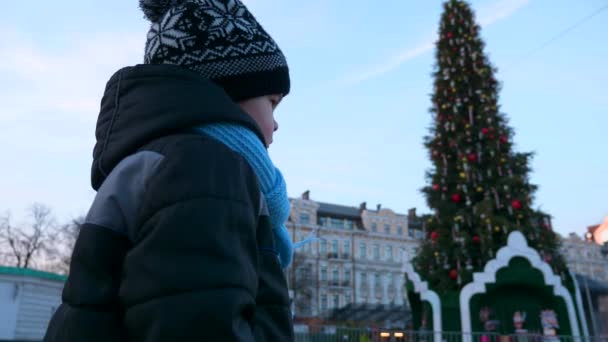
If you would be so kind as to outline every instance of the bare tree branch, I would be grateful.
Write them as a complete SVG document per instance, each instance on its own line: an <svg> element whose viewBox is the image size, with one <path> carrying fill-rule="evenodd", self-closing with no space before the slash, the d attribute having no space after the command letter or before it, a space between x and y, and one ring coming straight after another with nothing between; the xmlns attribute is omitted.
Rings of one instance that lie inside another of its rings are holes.
<svg viewBox="0 0 608 342"><path fill-rule="evenodd" d="M20 268L26 268L31 267L36 263L44 263L44 253L53 248L53 243L56 229L56 225L50 209L44 205L35 202L29 209L31 223L15 226L11 222L9 213L0 219L0 245L7 245L11 252L3 256L6 262Z"/></svg>

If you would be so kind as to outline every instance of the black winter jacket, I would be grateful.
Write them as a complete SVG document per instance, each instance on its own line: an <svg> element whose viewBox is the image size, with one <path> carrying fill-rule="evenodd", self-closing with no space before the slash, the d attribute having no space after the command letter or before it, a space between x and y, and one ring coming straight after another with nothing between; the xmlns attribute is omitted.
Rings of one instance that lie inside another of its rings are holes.
<svg viewBox="0 0 608 342"><path fill-rule="evenodd" d="M106 87L97 124L91 184L97 193L74 248L69 276L63 292L63 302L52 318L44 342L99 342L127 341L131 342L216 341L293 341L293 333L286 282L277 258L267 209L253 170L242 156L230 150L221 143L192 132L193 127L219 121L238 123L251 129L263 140L259 128L218 86L194 73L174 66L140 65L119 70L109 81Z"/></svg>

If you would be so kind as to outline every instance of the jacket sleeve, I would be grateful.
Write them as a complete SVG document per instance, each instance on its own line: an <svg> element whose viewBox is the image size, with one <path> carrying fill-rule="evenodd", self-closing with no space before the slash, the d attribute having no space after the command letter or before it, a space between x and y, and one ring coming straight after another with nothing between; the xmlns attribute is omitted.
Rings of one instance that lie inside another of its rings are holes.
<svg viewBox="0 0 608 342"><path fill-rule="evenodd" d="M253 327L258 280L258 257L256 233L260 199L259 187L252 171L241 157L212 144L216 143L197 138L196 143L185 144L170 152L150 181L134 234L135 243L125 259L121 297L126 308L124 320L129 340L147 342L174 341L254 341Z"/></svg>
<svg viewBox="0 0 608 342"><path fill-rule="evenodd" d="M122 260L128 247L128 240L121 234L108 229L90 224L83 224L75 246L70 267L70 274L63 290L62 303L54 314L51 320L43 341L47 342L106 341L124 341L122 325L122 312L118 298Z"/></svg>
<svg viewBox="0 0 608 342"><path fill-rule="evenodd" d="M82 226L72 254L69 276L63 290L62 303L52 318L44 338L44 342L109 341L125 341L123 322L123 311L119 296L124 258L132 242L129 233L148 179L162 159L161 155L150 152L144 152L129 157L119 163L106 179L100 188Z"/></svg>

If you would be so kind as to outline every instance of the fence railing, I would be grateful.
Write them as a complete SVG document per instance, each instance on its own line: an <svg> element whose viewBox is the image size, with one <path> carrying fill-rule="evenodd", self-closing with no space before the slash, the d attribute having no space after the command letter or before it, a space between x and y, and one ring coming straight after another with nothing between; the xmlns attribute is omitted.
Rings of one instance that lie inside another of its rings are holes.
<svg viewBox="0 0 608 342"><path fill-rule="evenodd" d="M566 336L561 335L557 336L545 336L538 334L497 334L481 333L463 334L459 332L449 332L415 331L388 329L323 326L319 327L309 327L309 331L296 331L295 336L295 342L413 342L529 342L608 342L608 335L604 336L588 337ZM37 342L39 341L5 340L0 340L0 342Z"/></svg>
<svg viewBox="0 0 608 342"><path fill-rule="evenodd" d="M516 334L478 333L465 334L458 332L410 331L406 330L361 328L345 327L324 326L322 327L308 327L308 331L296 330L295 337L295 342L406 342L404 341L413 342L608 342L608 336L586 337L557 335L559 336L545 336L536 333Z"/></svg>

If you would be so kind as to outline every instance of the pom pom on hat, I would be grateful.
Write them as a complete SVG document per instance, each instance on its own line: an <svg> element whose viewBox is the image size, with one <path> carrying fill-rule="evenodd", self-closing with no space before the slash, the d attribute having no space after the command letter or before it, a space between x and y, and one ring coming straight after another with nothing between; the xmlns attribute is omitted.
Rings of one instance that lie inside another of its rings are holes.
<svg viewBox="0 0 608 342"><path fill-rule="evenodd" d="M144 14L146 18L153 23L160 21L165 14L173 7L181 5L190 0L140 0L139 5Z"/></svg>

